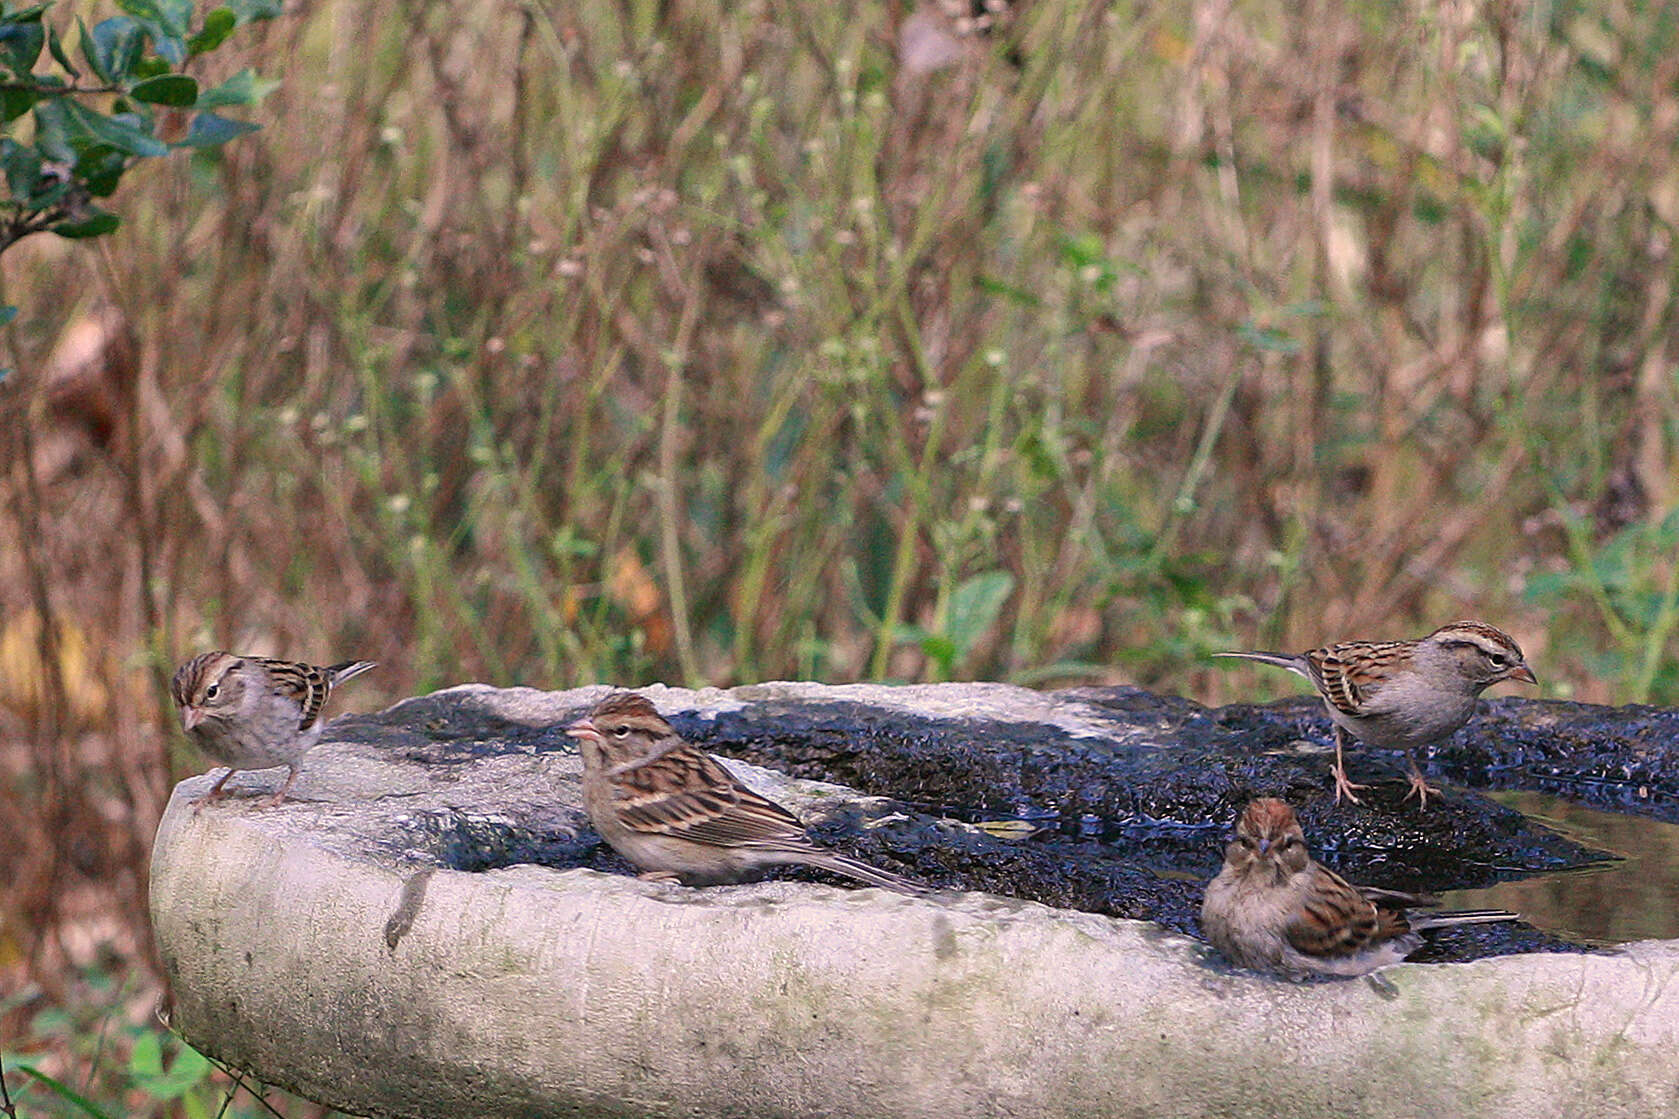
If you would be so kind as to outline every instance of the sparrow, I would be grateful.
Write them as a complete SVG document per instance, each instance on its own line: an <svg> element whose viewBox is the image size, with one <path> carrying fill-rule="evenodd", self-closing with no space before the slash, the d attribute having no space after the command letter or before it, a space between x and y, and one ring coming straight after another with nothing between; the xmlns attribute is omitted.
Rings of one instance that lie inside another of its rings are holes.
<svg viewBox="0 0 1679 1119"><path fill-rule="evenodd" d="M370 661L349 661L325 667L268 658L213 651L197 655L180 666L172 678L171 693L180 709L183 729L208 757L230 768L198 803L195 812L222 795L225 783L238 770L288 765L289 774L277 792L257 805L264 808L283 802L297 777L303 755L317 743L323 730L322 712L333 689L376 665Z"/></svg>
<svg viewBox="0 0 1679 1119"><path fill-rule="evenodd" d="M1262 798L1248 803L1239 820L1234 840L1227 846L1222 869L1205 890L1200 924L1210 943L1234 965L1299 979L1317 976L1358 976L1400 961L1420 947L1423 932L1444 927L1520 919L1517 914L1497 909L1430 913L1417 911L1427 902L1415 895L1355 887L1311 858L1293 809L1280 799Z"/></svg>
<svg viewBox="0 0 1679 1119"><path fill-rule="evenodd" d="M643 879L705 885L744 881L775 865L793 863L822 868L871 885L911 894L924 892L924 887L816 844L793 813L742 784L717 760L683 740L647 699L636 693L616 693L603 699L586 717L570 725L565 733L579 740L584 767L583 780L584 807L594 827L612 848L639 868Z"/></svg>
<svg viewBox="0 0 1679 1119"><path fill-rule="evenodd" d="M1343 748L1352 738L1381 749L1404 749L1409 765L1407 800L1417 795L1421 807L1440 790L1426 783L1412 750L1450 736L1470 720L1483 689L1503 681L1538 683L1515 640L1497 628L1477 621L1458 621L1417 640L1376 643L1357 641L1335 643L1300 654L1253 651L1220 652L1215 656L1240 658L1282 667L1312 682L1335 725L1335 798L1362 804L1355 791L1369 787L1349 781L1343 762Z"/></svg>

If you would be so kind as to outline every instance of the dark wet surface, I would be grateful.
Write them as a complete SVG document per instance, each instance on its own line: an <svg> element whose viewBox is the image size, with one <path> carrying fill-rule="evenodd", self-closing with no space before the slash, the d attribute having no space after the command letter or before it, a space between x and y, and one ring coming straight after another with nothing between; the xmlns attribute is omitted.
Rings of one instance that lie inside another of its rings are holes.
<svg viewBox="0 0 1679 1119"><path fill-rule="evenodd" d="M1347 755L1352 779L1373 784L1362 807L1332 802L1330 724L1315 699L1211 708L1130 688L1057 692L1078 713L1099 720L1105 733L1079 737L1045 724L926 718L849 702L767 701L713 716L667 711L680 733L709 751L892 799L811 822L822 841L937 887L971 888L1120 917L1148 919L1195 937L1202 886L1218 869L1234 816L1254 796L1281 796L1295 807L1316 857L1357 883L1434 894L1519 880L1575 883L1603 877L1580 872L1605 866L1629 841L1582 829L1552 830L1530 814L1531 804L1503 805L1470 789L1565 790L1570 797L1663 819L1679 818L1679 783L1657 780L1675 769L1679 712L1520 700L1489 701L1469 727L1420 762L1446 793L1423 809L1403 801L1403 756L1360 748ZM423 698L339 729L431 764L458 765L489 754L575 751L561 721L536 729L440 701L431 712ZM404 842L436 851L444 865L475 871L522 862L631 871L585 827L579 831L446 813L413 820ZM1565 950L1621 938L1546 918L1558 937L1523 924L1443 930L1414 959L1460 959L1518 951ZM1523 907L1483 895L1453 895L1452 905ZM787 876L821 878L820 872L790 870Z"/></svg>
<svg viewBox="0 0 1679 1119"><path fill-rule="evenodd" d="M1480 788L1527 790L1549 793L1590 806L1679 824L1679 709L1639 706L1612 707L1556 701L1503 699L1484 702L1475 722L1436 751L1429 771L1448 780Z"/></svg>

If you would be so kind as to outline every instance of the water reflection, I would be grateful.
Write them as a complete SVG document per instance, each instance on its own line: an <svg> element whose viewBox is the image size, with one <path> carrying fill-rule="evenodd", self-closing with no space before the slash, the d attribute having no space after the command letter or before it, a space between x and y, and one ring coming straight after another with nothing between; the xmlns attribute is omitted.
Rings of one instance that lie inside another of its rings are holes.
<svg viewBox="0 0 1679 1119"><path fill-rule="evenodd" d="M1451 891L1441 895L1442 906L1453 908L1499 907L1514 910L1536 927L1571 939L1607 944L1654 938L1679 939L1679 825L1582 807L1550 795L1531 792L1501 792L1488 795L1579 842L1623 856L1623 860L1602 866L1508 882L1481 889Z"/></svg>

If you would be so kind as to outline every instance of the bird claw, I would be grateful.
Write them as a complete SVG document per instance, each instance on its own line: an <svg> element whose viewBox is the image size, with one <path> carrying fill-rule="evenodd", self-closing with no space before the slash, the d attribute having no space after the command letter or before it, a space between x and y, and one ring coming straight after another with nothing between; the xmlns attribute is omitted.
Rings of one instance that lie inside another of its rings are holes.
<svg viewBox="0 0 1679 1119"><path fill-rule="evenodd" d="M1335 800L1338 804L1343 798L1353 804L1362 804L1363 800L1357 796L1355 790L1369 789L1370 785L1351 782L1342 768L1336 768L1332 772L1335 782Z"/></svg>
<svg viewBox="0 0 1679 1119"><path fill-rule="evenodd" d="M1443 796L1441 788L1430 785L1420 772L1413 771L1408 776L1409 789L1402 798L1401 804L1415 796L1419 802L1419 808L1426 808L1428 795Z"/></svg>

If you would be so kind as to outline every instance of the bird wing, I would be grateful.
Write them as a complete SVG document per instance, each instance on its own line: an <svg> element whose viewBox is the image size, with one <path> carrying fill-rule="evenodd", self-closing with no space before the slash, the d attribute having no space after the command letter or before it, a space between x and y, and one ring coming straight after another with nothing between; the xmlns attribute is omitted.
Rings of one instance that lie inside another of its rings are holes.
<svg viewBox="0 0 1679 1119"><path fill-rule="evenodd" d="M1289 944L1304 955L1325 958L1353 955L1372 945L1410 931L1402 912L1379 907L1339 876L1318 864L1312 864L1311 877L1304 901L1284 929Z"/></svg>
<svg viewBox="0 0 1679 1119"><path fill-rule="evenodd" d="M621 821L636 832L673 836L722 847L770 846L779 848L811 846L802 823L786 809L740 784L722 765L701 750L685 745L616 770L613 776Z"/></svg>
<svg viewBox="0 0 1679 1119"><path fill-rule="evenodd" d="M297 700L300 710L299 730L307 730L317 721L331 691L331 683L322 668L306 664L261 657L247 658L262 666L268 674L274 691L278 694Z"/></svg>
<svg viewBox="0 0 1679 1119"><path fill-rule="evenodd" d="M1310 651L1304 655L1312 679L1327 702L1347 716L1360 716L1368 713L1368 704L1374 691L1379 687L1380 674L1371 671L1378 666L1384 667L1405 643L1342 642Z"/></svg>

